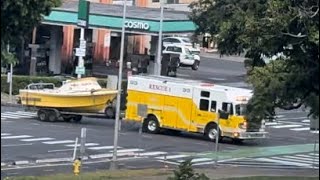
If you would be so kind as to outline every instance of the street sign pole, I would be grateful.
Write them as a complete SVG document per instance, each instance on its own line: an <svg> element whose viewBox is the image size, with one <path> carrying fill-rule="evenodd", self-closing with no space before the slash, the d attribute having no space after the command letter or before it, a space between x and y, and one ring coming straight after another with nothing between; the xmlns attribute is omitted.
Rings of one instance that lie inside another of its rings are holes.
<svg viewBox="0 0 320 180"><path fill-rule="evenodd" d="M156 75L160 76L161 74L161 62L162 56L161 58L162 50L162 39L163 23L163 17L164 5L163 1L165 0L160 0L160 20L158 40L158 49L157 56L156 71L155 69Z"/></svg>
<svg viewBox="0 0 320 180"><path fill-rule="evenodd" d="M114 169L116 168L116 165L113 163L116 163L117 159L117 155L118 139L119 133L120 109L122 85L122 73L123 67L124 49L125 30L126 11L126 6L127 0L124 0L123 9L122 31L121 36L121 40L120 59L119 67L118 82L118 88L117 97L115 122L114 133L114 144L113 155L112 159L113 167L112 166L109 168Z"/></svg>
<svg viewBox="0 0 320 180"><path fill-rule="evenodd" d="M219 132L220 118L220 113L218 109L217 118L217 132L216 137L215 141L216 139L215 146L215 150L216 154L215 163L214 162L216 168L218 165L218 148L219 140L219 136L220 130Z"/></svg>
<svg viewBox="0 0 320 180"><path fill-rule="evenodd" d="M78 11L78 20L77 25L81 28L80 31L80 40L79 38L80 43L80 47L76 49L76 56L78 56L79 57L77 69L79 71L76 71L77 77L77 78L81 78L81 75L84 74L84 60L86 48L85 33L85 29L88 28L89 22L89 18L90 2L85 0L79 0Z"/></svg>
<svg viewBox="0 0 320 180"><path fill-rule="evenodd" d="M79 56L78 65L78 67L83 67L84 65L84 61L83 56ZM84 28L81 28L80 33L80 40L79 38L80 42L83 41L84 41L84 30L85 32ZM81 73L78 73L77 75L77 79L78 77L80 80L81 76Z"/></svg>

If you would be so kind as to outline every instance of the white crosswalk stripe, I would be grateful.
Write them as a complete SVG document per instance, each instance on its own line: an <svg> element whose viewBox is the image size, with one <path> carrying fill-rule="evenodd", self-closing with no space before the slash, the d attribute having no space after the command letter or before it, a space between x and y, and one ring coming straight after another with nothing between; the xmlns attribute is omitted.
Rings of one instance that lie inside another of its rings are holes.
<svg viewBox="0 0 320 180"><path fill-rule="evenodd" d="M113 146L100 146L96 147L90 147L86 149L95 150L111 150L115 147ZM118 146L118 148L116 149L122 148Z"/></svg>
<svg viewBox="0 0 320 180"><path fill-rule="evenodd" d="M265 162L269 162L278 163L286 165L296 166L310 168L314 167L319 168L319 161L318 156L319 156L318 152L317 154L310 153L308 154L300 154L288 155L272 157L256 158L256 160Z"/></svg>
<svg viewBox="0 0 320 180"><path fill-rule="evenodd" d="M5 136L12 135L10 133L1 133L1 136Z"/></svg>
<svg viewBox="0 0 320 180"><path fill-rule="evenodd" d="M16 139L29 138L34 136L24 135L18 135L16 136L5 136L0 138L3 139Z"/></svg>
<svg viewBox="0 0 320 180"><path fill-rule="evenodd" d="M37 116L38 115L34 112L17 111L14 112L9 111L7 112L2 112L1 115L1 120L12 119L30 118L33 118Z"/></svg>
<svg viewBox="0 0 320 180"><path fill-rule="evenodd" d="M54 138L46 137L42 138L38 138L26 139L22 139L19 141L30 142L39 141L43 141L54 140Z"/></svg>
<svg viewBox="0 0 320 180"><path fill-rule="evenodd" d="M90 146L97 146L100 144L94 143L85 143L85 146L89 147ZM75 147L75 144L70 144L72 145L64 145L67 147ZM77 144L77 147L80 147L80 144Z"/></svg>
<svg viewBox="0 0 320 180"><path fill-rule="evenodd" d="M310 130L310 127L305 127L301 128L295 128L289 130L297 131L301 131Z"/></svg>
<svg viewBox="0 0 320 180"><path fill-rule="evenodd" d="M43 142L41 143L52 145L59 144L63 144L74 143L74 140L59 140L57 141L49 141Z"/></svg>
<svg viewBox="0 0 320 180"><path fill-rule="evenodd" d="M284 125L272 126L272 128L277 128L275 129L284 128L291 128L296 127L300 127L303 125L298 125L290 124L288 125Z"/></svg>

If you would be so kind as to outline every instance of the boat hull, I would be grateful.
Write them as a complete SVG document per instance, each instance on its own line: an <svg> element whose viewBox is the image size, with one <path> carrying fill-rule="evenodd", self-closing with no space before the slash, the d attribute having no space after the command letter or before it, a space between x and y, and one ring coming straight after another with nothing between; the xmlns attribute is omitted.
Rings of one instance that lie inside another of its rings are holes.
<svg viewBox="0 0 320 180"><path fill-rule="evenodd" d="M31 106L45 108L54 108L63 111L73 112L92 113L99 113L103 112L108 105L110 101L111 103L116 96L116 91L104 90L106 91L89 92L85 93L77 94L76 93L67 95L63 94L45 93L35 92L27 90L20 91L21 104L27 106Z"/></svg>

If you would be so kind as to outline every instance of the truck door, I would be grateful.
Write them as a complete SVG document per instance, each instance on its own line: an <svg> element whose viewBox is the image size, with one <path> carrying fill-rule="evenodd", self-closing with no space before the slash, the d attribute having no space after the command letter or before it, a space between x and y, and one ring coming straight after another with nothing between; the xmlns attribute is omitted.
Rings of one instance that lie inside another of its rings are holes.
<svg viewBox="0 0 320 180"><path fill-rule="evenodd" d="M210 99L210 91L195 89L194 92L193 100L194 102L194 106L192 109L192 120L190 126L190 130L195 131L197 131L197 128L204 128L207 123L212 117L211 106L212 103Z"/></svg>

